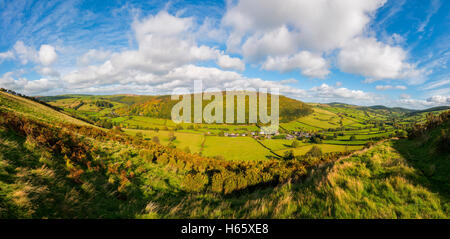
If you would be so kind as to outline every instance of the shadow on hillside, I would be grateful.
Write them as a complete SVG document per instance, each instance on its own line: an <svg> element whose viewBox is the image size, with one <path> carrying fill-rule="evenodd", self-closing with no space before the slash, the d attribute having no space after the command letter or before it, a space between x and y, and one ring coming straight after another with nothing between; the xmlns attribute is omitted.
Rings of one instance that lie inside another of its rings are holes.
<svg viewBox="0 0 450 239"><path fill-rule="evenodd" d="M8 185L7 189L12 189L4 194L12 197L4 199L3 204L7 205L5 218L132 218L144 208L145 202L141 200L127 203L128 199L122 194L116 192L112 186L108 186L108 177L101 172L85 172L81 178L80 182L76 182L68 177L68 172L62 155L53 155L45 150L28 144L26 138L10 130L0 132L0 159L6 160L6 174L2 174L0 180Z"/></svg>
<svg viewBox="0 0 450 239"><path fill-rule="evenodd" d="M412 167L421 172L426 180L414 180L418 183L422 184L422 186L429 188L431 191L436 192L443 198L448 201L450 201L450 183L449 179L450 171L450 159L449 155L443 154L436 151L436 149L423 146L424 143L419 142L416 140L401 139L393 141L393 147L409 162Z"/></svg>

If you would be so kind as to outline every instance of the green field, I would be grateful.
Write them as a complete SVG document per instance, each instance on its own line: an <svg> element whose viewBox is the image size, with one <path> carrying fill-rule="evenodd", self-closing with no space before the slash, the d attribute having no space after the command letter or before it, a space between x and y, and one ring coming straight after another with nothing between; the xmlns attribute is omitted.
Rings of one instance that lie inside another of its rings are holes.
<svg viewBox="0 0 450 239"><path fill-rule="evenodd" d="M204 149L201 155L208 156L222 156L229 160L265 160L269 156L274 156L270 151L263 147L255 140L249 137L239 137L233 138L213 136L207 136Z"/></svg>
<svg viewBox="0 0 450 239"><path fill-rule="evenodd" d="M293 142L293 140L279 139L272 139L268 140L262 140L261 143L265 145L265 146L269 148L273 151L278 151L284 149L291 148L291 146ZM306 144L299 141L297 141L299 145L299 146L306 145Z"/></svg>
<svg viewBox="0 0 450 239"><path fill-rule="evenodd" d="M302 147L288 149L276 151L277 154L282 155L287 151L291 150L293 151L295 156L299 155L303 155L307 153L314 145L318 147L322 150L323 153L336 152L342 152L349 151L358 150L363 148L363 146L359 146L351 145L348 146L344 145L340 145L320 144L309 144L311 145L300 146Z"/></svg>
<svg viewBox="0 0 450 239"><path fill-rule="evenodd" d="M173 142L178 149L183 150L187 148L193 153L201 152L201 145L203 141L205 136L200 134L196 134L180 132L172 132L176 138ZM151 140L155 136L159 138L161 144L166 145L170 144L169 137L170 131L161 131L157 132L150 130L142 130L128 129L124 129L125 132L131 135L135 136L138 132L143 134L144 139Z"/></svg>

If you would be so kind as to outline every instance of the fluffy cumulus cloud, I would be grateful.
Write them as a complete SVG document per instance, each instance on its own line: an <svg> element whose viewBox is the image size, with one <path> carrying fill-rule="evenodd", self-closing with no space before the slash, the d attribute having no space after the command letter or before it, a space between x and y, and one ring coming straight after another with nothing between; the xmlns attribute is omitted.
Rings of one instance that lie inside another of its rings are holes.
<svg viewBox="0 0 450 239"><path fill-rule="evenodd" d="M121 84L144 84L156 86L165 84L171 74L184 66L211 60L216 61L219 66L226 70L232 69L239 70L244 70L246 65L238 58L234 58L224 54L217 49L204 45L199 45L195 39L196 33L192 17L180 17L169 14L167 11L162 11L143 19L137 19L133 22L132 26L138 46L137 50L128 50L109 54L103 54L106 61L100 64L82 67L64 76L63 80L80 88L87 87L94 85ZM97 53L91 50L80 58L79 62L83 64L90 62Z"/></svg>
<svg viewBox="0 0 450 239"><path fill-rule="evenodd" d="M343 0L339 1L327 0L285 0L282 5L278 1L266 0L240 0L234 4L230 2L226 13L222 20L223 25L231 30L228 38L227 45L229 51L241 53L246 62L261 63L264 69L281 71L281 72L298 69L306 76L316 78L323 78L329 73L327 61L320 56L334 50L339 50L337 66L343 71L368 77L368 81L408 78L408 83L415 84L424 82L426 73L407 61L408 57L406 52L401 47L388 45L402 43L402 37L394 32L388 43L384 43L374 38L367 37L368 26L373 17L376 10L385 4L386 0L369 0L365 1L353 0ZM309 57L304 53L310 52Z"/></svg>
<svg viewBox="0 0 450 239"><path fill-rule="evenodd" d="M60 73L56 70L50 67L39 67L38 69L37 67L37 72L42 75L44 76L59 77L60 75Z"/></svg>
<svg viewBox="0 0 450 239"><path fill-rule="evenodd" d="M316 97L324 99L341 99L360 100L372 102L375 98L376 97L372 94L359 90L351 90L346 88L340 87L334 87L324 83L320 86L311 88L310 91L313 97Z"/></svg>
<svg viewBox="0 0 450 239"><path fill-rule="evenodd" d="M25 44L24 42L19 40L13 46L12 50L0 54L0 63L6 59L18 59L21 64L25 65L31 63L37 64L42 67L48 67L52 64L57 60L58 56L54 47L50 45L46 44L41 45L38 51L34 48Z"/></svg>
<svg viewBox="0 0 450 239"><path fill-rule="evenodd" d="M33 94L39 92L45 92L55 88L58 87L58 82L56 81L51 80L44 78L40 78L42 79L31 81L27 81L27 82L23 87L24 91Z"/></svg>
<svg viewBox="0 0 450 239"><path fill-rule="evenodd" d="M235 57L231 57L227 55L220 55L217 60L217 64L223 69L232 69L241 71L245 70L245 63L239 58Z"/></svg>
<svg viewBox="0 0 450 239"><path fill-rule="evenodd" d="M110 51L106 51L94 49L90 49L89 51L84 54L80 57L78 57L77 61L78 65L82 66L86 66L92 64L97 64L101 63L105 61L110 57L112 53Z"/></svg>
<svg viewBox="0 0 450 239"><path fill-rule="evenodd" d="M11 51L8 51L4 52L0 52L0 65L4 60L13 59L14 59L14 53Z"/></svg>
<svg viewBox="0 0 450 239"><path fill-rule="evenodd" d="M52 80L43 78L36 80L31 81L25 78L16 76L16 73L12 72L7 72L0 77L0 86L10 89L16 90L22 93L28 94L32 95L38 93L43 93L48 92L60 86L58 80Z"/></svg>
<svg viewBox="0 0 450 239"><path fill-rule="evenodd" d="M302 51L297 54L291 57L284 56L282 57L273 57L269 56L262 66L263 69L270 70L277 70L281 72L286 72L291 71L296 69L300 69L303 75L311 77L319 78L323 78L329 74L328 66L328 62L323 58L319 55L312 54L311 52L306 51Z"/></svg>
<svg viewBox="0 0 450 239"><path fill-rule="evenodd" d="M427 99L428 103L429 102L440 104L446 104L446 105L450 104L450 96L434 95L436 96L433 96Z"/></svg>
<svg viewBox="0 0 450 239"><path fill-rule="evenodd" d="M395 102L397 106L398 105L399 105L403 107L419 109L427 108L437 106L449 106L450 104L450 95L447 96L437 95L426 99L426 100L407 98L403 98L403 97Z"/></svg>
<svg viewBox="0 0 450 239"><path fill-rule="evenodd" d="M260 39L277 37L281 40L293 37L293 41L301 46L318 50L329 50L337 48L343 45L349 40L362 32L364 28L370 21L370 15L376 10L384 4L387 0L371 0L367 1L351 0L334 1L330 0L318 0L314 1L304 0L285 0L282 5L279 2L270 0L240 0L236 5L230 6L226 14L223 19L223 24L232 28L233 30L228 42L229 48L233 49L241 44L247 34L252 34L253 37ZM288 31L286 26L290 26L293 29Z"/></svg>
<svg viewBox="0 0 450 239"><path fill-rule="evenodd" d="M17 41L13 47L15 53L18 57L20 60L22 64L26 64L30 61L34 62L38 61L38 55L35 49L26 45L25 45L23 41Z"/></svg>
<svg viewBox="0 0 450 239"><path fill-rule="evenodd" d="M318 57L320 53L340 48L346 46L349 41L362 34L366 26L370 22L372 14L385 3L385 0L372 0L368 1L348 0L337 1L325 0L310 1L306 0L287 0L280 4L276 1L266 0L242 0L230 5L222 21L223 25L231 29L227 42L227 46L230 51L241 52L245 60L251 62L265 62L263 67L267 69L284 71L296 68L301 70L304 75L312 77L323 77L328 74L326 61ZM304 58L308 51L315 52L314 64L306 64Z"/></svg>
<svg viewBox="0 0 450 239"><path fill-rule="evenodd" d="M410 83L421 83L424 81L423 74L423 70L416 69L414 65L406 62L407 54L402 48L388 45L378 41L374 38L367 38L362 37L354 39L343 47L338 54L337 58L340 69L346 72L362 75L368 78L368 82L384 79L396 79L407 78Z"/></svg>
<svg viewBox="0 0 450 239"><path fill-rule="evenodd" d="M57 54L54 47L50 45L44 44L45 45L41 45L39 52L39 60L41 64L46 66L50 65L55 62L57 58Z"/></svg>

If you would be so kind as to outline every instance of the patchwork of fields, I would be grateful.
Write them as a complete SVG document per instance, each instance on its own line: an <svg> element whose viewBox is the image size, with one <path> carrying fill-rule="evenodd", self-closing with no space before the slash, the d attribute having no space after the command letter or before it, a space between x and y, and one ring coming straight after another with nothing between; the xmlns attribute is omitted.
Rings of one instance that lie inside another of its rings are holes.
<svg viewBox="0 0 450 239"><path fill-rule="evenodd" d="M138 133L146 140L157 140L160 144L172 146L184 151L195 153L210 157L218 157L227 160L263 160L274 157L280 157L287 151L291 150L295 156L305 155L315 144L321 149L322 153L351 151L360 149L370 142L376 142L383 138L395 137L403 130L385 122L390 122L386 113L379 110L363 109L347 105L333 104L309 104L312 109L312 113L294 120L280 124L280 135L293 135L293 137L276 137L272 139L259 135L260 128L255 124L243 125L209 124L194 124L188 123L176 124L169 119L158 118L139 115L117 115L116 111L123 111L123 108L138 102L140 104L146 101L148 97L142 96L78 96L65 96L47 100L50 104L62 108L70 114L90 120L109 122L111 126L119 127L126 133L134 136ZM320 142L312 141L310 137L321 136ZM305 133L309 137L299 137L300 132ZM226 137L230 134L238 134L238 137Z"/></svg>

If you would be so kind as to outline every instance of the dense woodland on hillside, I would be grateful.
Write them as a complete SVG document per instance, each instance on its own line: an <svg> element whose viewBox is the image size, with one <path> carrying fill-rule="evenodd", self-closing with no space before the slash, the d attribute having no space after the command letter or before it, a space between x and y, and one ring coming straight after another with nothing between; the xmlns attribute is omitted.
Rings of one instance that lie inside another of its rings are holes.
<svg viewBox="0 0 450 239"><path fill-rule="evenodd" d="M421 118L394 118L398 112L392 112L384 119L390 124L376 125L382 120L381 115L368 129L364 129L367 120L349 130L343 130L346 120L366 117L358 111L316 105L313 112L311 106L300 107L299 111L311 107L311 112L302 116L309 119L287 124L302 124L320 122L338 122L334 128L323 129L310 127L311 136L302 140L237 138L218 136L203 136L216 140L249 140L268 152L276 153L258 160L248 160L245 155L236 160L228 160L223 157L203 155L208 151L192 152L174 145L185 134L191 142L196 134L167 130L131 131L118 125L102 128L72 117L74 111L68 111L33 98L2 92L0 98L0 218L235 218L448 218L450 214L449 193L449 129L450 111L443 111L439 114L427 113ZM108 113L118 105L105 96L103 100L95 99L92 104ZM348 149L348 142L355 142L366 134L368 138L381 137L377 140L364 141L357 151ZM146 138L149 132L156 134L167 132L170 139L167 145L155 138ZM336 144L347 142L343 151L323 151L334 140ZM339 109L339 115L323 111L321 107L331 110ZM77 101L73 106L79 110L90 105L82 105ZM402 128L407 135L407 139L398 139ZM185 125L186 130L195 131L195 125ZM287 115L300 113L289 109ZM140 104L147 101L148 97L142 97ZM132 109L120 104L119 109ZM376 127L377 131L371 133L370 128ZM389 135L397 130L399 135ZM229 127L231 131L241 129ZM369 110L365 114L375 114ZM73 99L60 97L61 100Z"/></svg>

